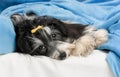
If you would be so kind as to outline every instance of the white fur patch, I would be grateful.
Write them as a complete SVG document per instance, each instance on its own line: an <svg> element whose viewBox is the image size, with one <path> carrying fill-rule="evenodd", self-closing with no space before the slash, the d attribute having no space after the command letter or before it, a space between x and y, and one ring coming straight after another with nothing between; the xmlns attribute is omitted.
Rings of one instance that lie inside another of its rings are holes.
<svg viewBox="0 0 120 77"><path fill-rule="evenodd" d="M93 33L95 38L96 44L98 46L102 44L108 40L108 32L104 29L100 29L98 30Z"/></svg>
<svg viewBox="0 0 120 77"><path fill-rule="evenodd" d="M44 43L39 39L34 37L33 39L32 37L33 42L37 45L42 45Z"/></svg>
<svg viewBox="0 0 120 77"><path fill-rule="evenodd" d="M57 46L56 44L56 49L58 50L54 51L54 52L50 57L55 59L59 59L60 54L63 52L67 53L66 54L66 57L68 57L75 47L75 46L76 45L65 42L58 41Z"/></svg>
<svg viewBox="0 0 120 77"><path fill-rule="evenodd" d="M27 37L30 38L33 43L33 47L34 47L32 51L33 51L41 45L43 45L43 42L39 39L35 37Z"/></svg>
<svg viewBox="0 0 120 77"><path fill-rule="evenodd" d="M24 15L24 18L28 20L32 20L36 18L36 16L35 15L31 15L31 16L26 15L26 12Z"/></svg>
<svg viewBox="0 0 120 77"><path fill-rule="evenodd" d="M95 31L96 30L95 27L91 26L87 26L89 27L86 27L84 32L85 34L89 34Z"/></svg>
<svg viewBox="0 0 120 77"><path fill-rule="evenodd" d="M72 53L72 55L81 56L86 56L92 52L95 47L96 44L94 38L88 35L87 35L80 37L78 40L74 41L74 45L75 43L76 47Z"/></svg>
<svg viewBox="0 0 120 77"><path fill-rule="evenodd" d="M45 27L42 28L45 30L50 36L51 34L51 29L49 27L45 26Z"/></svg>
<svg viewBox="0 0 120 77"><path fill-rule="evenodd" d="M98 29L98 30L91 26L90 26L86 27L86 28L84 32L84 35L76 40L75 39L74 43L76 46L76 47L72 53L71 52L72 55L83 56L87 56L89 54L96 48L107 41L108 37L108 34L106 30L104 29Z"/></svg>
<svg viewBox="0 0 120 77"><path fill-rule="evenodd" d="M68 56L69 56L71 52L72 52L75 47L75 46L76 45L65 42L60 42L62 43L57 45L57 49L60 49L58 50L63 52L64 51L67 55Z"/></svg>

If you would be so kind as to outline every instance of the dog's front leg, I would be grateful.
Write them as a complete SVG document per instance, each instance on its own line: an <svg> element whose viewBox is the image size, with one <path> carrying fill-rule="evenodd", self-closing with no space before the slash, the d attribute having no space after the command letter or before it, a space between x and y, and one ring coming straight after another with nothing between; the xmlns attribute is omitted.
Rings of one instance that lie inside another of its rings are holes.
<svg viewBox="0 0 120 77"><path fill-rule="evenodd" d="M71 54L77 56L86 56L90 54L94 49L96 45L95 41L93 37L89 35L85 35L81 37L75 41L74 40L74 45L75 43L76 47L72 52Z"/></svg>

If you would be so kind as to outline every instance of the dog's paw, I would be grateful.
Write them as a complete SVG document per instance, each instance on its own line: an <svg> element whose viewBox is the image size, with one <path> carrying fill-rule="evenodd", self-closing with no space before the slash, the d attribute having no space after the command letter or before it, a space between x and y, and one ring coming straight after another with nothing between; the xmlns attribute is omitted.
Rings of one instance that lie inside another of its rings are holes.
<svg viewBox="0 0 120 77"><path fill-rule="evenodd" d="M101 45L102 44L108 40L108 32L104 29L100 29L96 31L95 30L94 34L96 45L97 46Z"/></svg>

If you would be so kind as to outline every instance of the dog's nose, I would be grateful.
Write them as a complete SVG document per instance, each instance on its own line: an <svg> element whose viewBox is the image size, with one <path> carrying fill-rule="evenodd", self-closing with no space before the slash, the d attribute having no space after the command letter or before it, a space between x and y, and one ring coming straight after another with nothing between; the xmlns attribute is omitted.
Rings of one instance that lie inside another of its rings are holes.
<svg viewBox="0 0 120 77"><path fill-rule="evenodd" d="M65 54L67 53L64 52L60 53L59 59L61 60L65 59L67 55Z"/></svg>

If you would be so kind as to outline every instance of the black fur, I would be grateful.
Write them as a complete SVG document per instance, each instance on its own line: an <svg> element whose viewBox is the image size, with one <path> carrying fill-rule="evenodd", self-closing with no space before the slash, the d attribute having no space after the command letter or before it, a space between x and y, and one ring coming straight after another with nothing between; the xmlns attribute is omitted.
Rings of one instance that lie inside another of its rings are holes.
<svg viewBox="0 0 120 77"><path fill-rule="evenodd" d="M84 34L83 33L83 32L87 25L77 24L71 24L65 23L55 18L48 16L43 16L35 17L35 18L31 20L24 17L25 16L18 15L19 19L18 17L19 20L16 21L16 17L15 14L11 16L11 18L13 22L15 28L16 36L16 51L14 52L18 52L32 55L44 55L49 56L53 50L54 52L55 48L56 50L55 45L57 45L57 42L55 41L61 41L66 42L67 39L69 38L71 40L67 41L67 42L72 43L73 41L73 39L77 39ZM31 33L31 29L32 29L38 26L39 25L48 26L50 27L52 31L56 30L59 32L55 35L60 36L55 38L54 38L47 34L46 32L42 30L38 30L37 32L33 34ZM45 44L38 46L40 47L36 48L34 52L32 51L34 48L34 43L31 38L33 38L34 37L38 39L43 40L41 41ZM47 36L46 38L43 34L43 31ZM53 43L54 40L55 42ZM65 53L64 56L65 58ZM62 57L61 59L63 59ZM52 44L51 42L52 41ZM62 56L63 58L63 55Z"/></svg>

